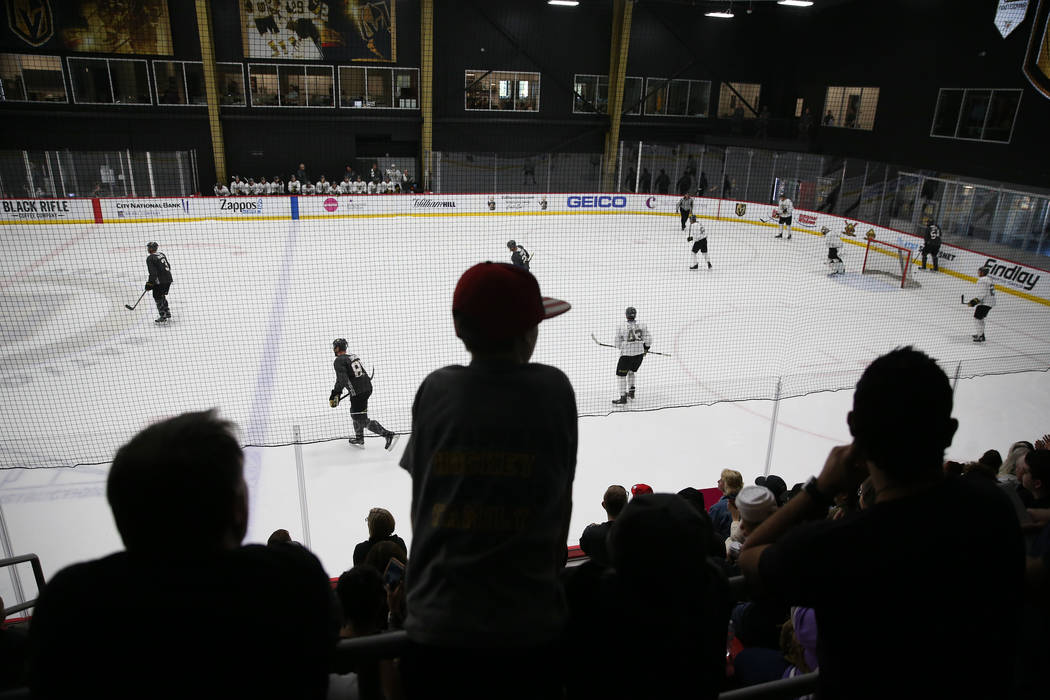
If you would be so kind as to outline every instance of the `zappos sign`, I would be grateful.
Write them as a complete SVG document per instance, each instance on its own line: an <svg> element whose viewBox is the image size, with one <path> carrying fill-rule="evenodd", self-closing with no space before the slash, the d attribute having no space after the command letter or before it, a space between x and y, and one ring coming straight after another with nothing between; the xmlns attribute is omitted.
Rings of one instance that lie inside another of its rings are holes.
<svg viewBox="0 0 1050 700"><path fill-rule="evenodd" d="M616 196L604 195L588 195L584 196L569 196L567 199L567 208L625 208L627 205L627 197L620 195Z"/></svg>

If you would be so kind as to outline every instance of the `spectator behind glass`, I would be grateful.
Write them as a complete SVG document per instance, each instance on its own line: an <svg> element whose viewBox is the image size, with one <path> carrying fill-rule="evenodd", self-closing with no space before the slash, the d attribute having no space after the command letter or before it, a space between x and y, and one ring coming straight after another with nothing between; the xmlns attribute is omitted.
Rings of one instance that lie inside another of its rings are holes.
<svg viewBox="0 0 1050 700"><path fill-rule="evenodd" d="M1026 452L1018 462L1018 471L1021 476L1021 482L1024 487L1032 496L1032 501L1028 507L1041 509L1050 508L1050 450L1043 449Z"/></svg>
<svg viewBox="0 0 1050 700"><path fill-rule="evenodd" d="M466 697L539 698L560 696L560 640L567 612L558 576L565 565L578 437L576 397L566 375L556 368L529 362L538 338L539 322L570 310L567 302L542 298L535 278L528 272L508 264L487 262L470 267L458 281L451 301L455 331L473 357L469 366L446 366L427 375L417 392L412 411L412 433L400 463L412 477L412 527L411 567L407 577L407 616L405 628L411 643L401 663L409 697Z"/></svg>
<svg viewBox="0 0 1050 700"><path fill-rule="evenodd" d="M740 472L730 469L723 469L717 484L723 495L708 511L710 515L715 532L719 539L724 542L730 535L732 519L729 509L729 500L735 497L743 486L743 479Z"/></svg>
<svg viewBox="0 0 1050 700"><path fill-rule="evenodd" d="M329 581L318 560L304 547L241 545L248 522L248 492L243 476L243 454L230 424L210 412L182 414L144 429L116 452L107 480L107 497L126 550L98 560L72 565L56 574L41 593L30 631L30 681L33 697L135 698L196 696L263 698L324 698L331 655L338 623Z"/></svg>
<svg viewBox="0 0 1050 700"><path fill-rule="evenodd" d="M367 540L356 545L353 555L353 561L354 567L363 564L368 553L372 546L378 542L388 540L396 543L403 549L407 550L407 546L402 538L394 534L395 524L393 515L387 510L380 508L371 508L366 519L369 535Z"/></svg>
<svg viewBox="0 0 1050 700"><path fill-rule="evenodd" d="M875 359L858 381L847 423L855 442L832 449L819 476L750 535L740 558L741 568L757 595L774 595L791 604L814 608L820 628L820 698L946 697L957 698L1002 697L1015 654L1025 562L1019 523L1007 498L992 484L943 475L943 454L959 425L952 417L952 388L946 375L933 359L907 346ZM825 520L836 495L854 492L869 474L877 494L875 505L837 520ZM897 653L902 643L913 636L916 624L921 624L922 652ZM915 388L907 402L901 402L896 387L902 384ZM995 605L974 604L974 590ZM896 426L923 424L923 430L901 431ZM905 546L920 539L923 546Z"/></svg>
<svg viewBox="0 0 1050 700"><path fill-rule="evenodd" d="M607 515L607 520L601 524L593 523L586 527L580 539L580 549L595 562L607 566L610 562L606 542L608 532L616 518L623 509L627 502L627 493L625 487L618 485L611 485L605 491L601 505Z"/></svg>
<svg viewBox="0 0 1050 700"><path fill-rule="evenodd" d="M570 600L573 621L568 634L572 657L568 680L568 698L716 698L724 682L726 633L732 599L727 580L719 567L705 556L712 534L691 504L676 494L646 494L632 499L615 521L607 539L614 570L593 582L590 590L577 591Z"/></svg>

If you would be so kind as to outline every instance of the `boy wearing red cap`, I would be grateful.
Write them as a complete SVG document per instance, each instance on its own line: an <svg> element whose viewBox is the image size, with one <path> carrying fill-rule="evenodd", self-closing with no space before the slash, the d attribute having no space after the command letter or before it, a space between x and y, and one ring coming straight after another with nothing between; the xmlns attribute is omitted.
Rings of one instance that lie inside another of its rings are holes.
<svg viewBox="0 0 1050 700"><path fill-rule="evenodd" d="M569 310L567 302L541 297L536 279L527 271L509 264L485 262L466 270L455 288L452 309L456 332L473 356L469 366L449 365L430 374L419 387L413 406L413 430L400 464L412 475L412 539L408 577L406 630L412 643L402 662L408 697L479 696L499 687L501 696L544 697L557 694L560 680L555 673L536 673L536 668L555 668L559 657L556 644L568 615L558 579L565 562L577 446L577 411L573 389L564 373L553 367L529 362L538 337L538 323Z"/></svg>

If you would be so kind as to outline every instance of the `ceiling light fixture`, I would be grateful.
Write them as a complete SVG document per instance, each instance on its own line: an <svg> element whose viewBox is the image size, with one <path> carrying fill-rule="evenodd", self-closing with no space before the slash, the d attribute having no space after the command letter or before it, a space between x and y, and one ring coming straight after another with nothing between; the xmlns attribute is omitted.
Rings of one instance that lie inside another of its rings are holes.
<svg viewBox="0 0 1050 700"><path fill-rule="evenodd" d="M734 18L734 14L732 8L732 2L730 2L728 8L724 11L711 11L704 14L708 17L729 19Z"/></svg>
<svg viewBox="0 0 1050 700"><path fill-rule="evenodd" d="M786 6L799 7L810 7L815 3L811 0L778 0L777 4Z"/></svg>
<svg viewBox="0 0 1050 700"><path fill-rule="evenodd" d="M579 5L579 0L548 0L548 4L558 6L575 7Z"/></svg>

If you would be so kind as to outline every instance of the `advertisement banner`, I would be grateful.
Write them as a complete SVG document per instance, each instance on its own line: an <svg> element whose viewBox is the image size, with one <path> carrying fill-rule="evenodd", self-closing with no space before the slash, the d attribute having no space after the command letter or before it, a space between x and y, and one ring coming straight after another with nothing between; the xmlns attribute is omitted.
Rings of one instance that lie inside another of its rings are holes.
<svg viewBox="0 0 1050 700"><path fill-rule="evenodd" d="M240 0L242 41L245 57L254 59L397 62L396 0L284 0L278 3L267 0ZM365 88L362 77L361 91L364 98Z"/></svg>
<svg viewBox="0 0 1050 700"><path fill-rule="evenodd" d="M167 0L124 0L120 2L109 2L105 0L6 0L6 31L0 41L0 46L23 50L28 47L89 53L170 55L174 54Z"/></svg>
<svg viewBox="0 0 1050 700"><path fill-rule="evenodd" d="M0 199L0 222L5 224L18 223L92 223L94 219L92 200L88 199Z"/></svg>

